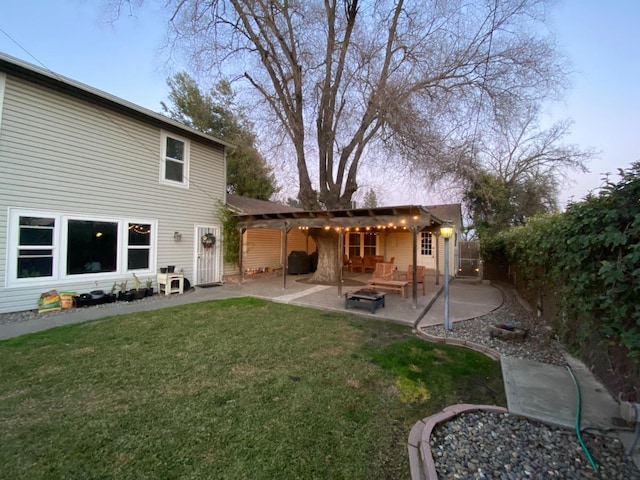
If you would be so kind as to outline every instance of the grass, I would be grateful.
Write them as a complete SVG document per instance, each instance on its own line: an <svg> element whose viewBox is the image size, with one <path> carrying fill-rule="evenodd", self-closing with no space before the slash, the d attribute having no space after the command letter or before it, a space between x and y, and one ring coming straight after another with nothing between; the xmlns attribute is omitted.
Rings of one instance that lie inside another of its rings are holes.
<svg viewBox="0 0 640 480"><path fill-rule="evenodd" d="M426 343L412 336L409 327L246 298L203 303L121 316L49 330L0 343L0 479L166 478L267 479L365 479L408 478L407 435L414 422L456 402L505 404L499 365L486 357L464 349Z"/></svg>

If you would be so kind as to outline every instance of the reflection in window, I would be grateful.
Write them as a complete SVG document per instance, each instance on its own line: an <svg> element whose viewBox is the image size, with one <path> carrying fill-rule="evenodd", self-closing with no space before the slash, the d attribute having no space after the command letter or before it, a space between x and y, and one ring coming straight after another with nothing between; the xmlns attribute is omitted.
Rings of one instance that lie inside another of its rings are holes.
<svg viewBox="0 0 640 480"><path fill-rule="evenodd" d="M117 222L105 222L78 220L68 220L67 243L67 275L106 272L117 272L117 258L118 226Z"/></svg>
<svg viewBox="0 0 640 480"><path fill-rule="evenodd" d="M168 180L180 183L184 183L185 146L185 143L179 140L170 137L166 137L165 174L165 179Z"/></svg>
<svg viewBox="0 0 640 480"><path fill-rule="evenodd" d="M127 269L132 270L145 269L149 268L150 262L151 234L151 224L142 224L130 223L128 226L128 240L127 263Z"/></svg>

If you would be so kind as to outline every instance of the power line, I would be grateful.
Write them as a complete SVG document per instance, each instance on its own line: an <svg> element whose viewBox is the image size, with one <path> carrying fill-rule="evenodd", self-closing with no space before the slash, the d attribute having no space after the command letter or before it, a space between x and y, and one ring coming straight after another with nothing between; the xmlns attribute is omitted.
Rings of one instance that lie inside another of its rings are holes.
<svg viewBox="0 0 640 480"><path fill-rule="evenodd" d="M101 115L144 150L148 152L154 158L158 152L149 150L146 144L140 142L138 138L130 133L130 131L122 125L106 111L106 110L99 106L91 103L90 105ZM23 46L3 29L0 27L0 32L3 34L52 76L61 82L66 83L66 80L61 76L49 68L45 63L41 61L27 49ZM217 200L210 193L195 182L189 177L185 175L185 179L192 185L212 200Z"/></svg>

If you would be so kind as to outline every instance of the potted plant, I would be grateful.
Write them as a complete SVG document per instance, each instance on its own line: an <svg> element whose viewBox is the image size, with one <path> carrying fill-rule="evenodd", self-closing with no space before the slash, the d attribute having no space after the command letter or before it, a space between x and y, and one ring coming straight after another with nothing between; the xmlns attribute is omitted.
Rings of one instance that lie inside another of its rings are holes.
<svg viewBox="0 0 640 480"><path fill-rule="evenodd" d="M130 292L127 291L127 280L125 280L119 284L119 288L120 290L118 296L118 300L121 301L131 301L133 296Z"/></svg>
<svg viewBox="0 0 640 480"><path fill-rule="evenodd" d="M146 297L146 289L141 288L141 283L135 273L133 273L134 290L131 290L132 295L133 293L133 298L137 300L138 299L144 298L145 295Z"/></svg>
<svg viewBox="0 0 640 480"><path fill-rule="evenodd" d="M146 296L148 297L153 296L154 292L153 291L153 285L152 287L153 282L151 278L150 278L145 281L146 286Z"/></svg>
<svg viewBox="0 0 640 480"><path fill-rule="evenodd" d="M117 282L114 281L114 282L108 294L106 296L105 294L105 299L106 303L112 303L116 301L116 296L115 291L117 286Z"/></svg>

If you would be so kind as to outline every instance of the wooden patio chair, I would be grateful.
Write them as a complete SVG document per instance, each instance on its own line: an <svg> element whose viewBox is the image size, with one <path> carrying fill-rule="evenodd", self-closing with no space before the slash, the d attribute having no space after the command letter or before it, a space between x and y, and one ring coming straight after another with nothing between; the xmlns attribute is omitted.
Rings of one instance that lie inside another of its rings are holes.
<svg viewBox="0 0 640 480"><path fill-rule="evenodd" d="M393 280L394 272L394 265L390 263L386 263L380 262L375 265L375 268L371 280Z"/></svg>
<svg viewBox="0 0 640 480"><path fill-rule="evenodd" d="M422 285L423 296L427 295L426 294L426 266L417 265L416 270L417 273L416 278L416 282L418 286ZM412 282L413 280L413 265L411 264L407 267L407 271L403 278L405 281Z"/></svg>
<svg viewBox="0 0 640 480"><path fill-rule="evenodd" d="M350 260L349 271L352 272L356 271L365 272L364 265L364 260L362 257L358 256L352 256L354 257L350 257Z"/></svg>
<svg viewBox="0 0 640 480"><path fill-rule="evenodd" d="M365 255L364 260L364 271L371 270L371 271L375 270L376 262L376 257L372 255Z"/></svg>

